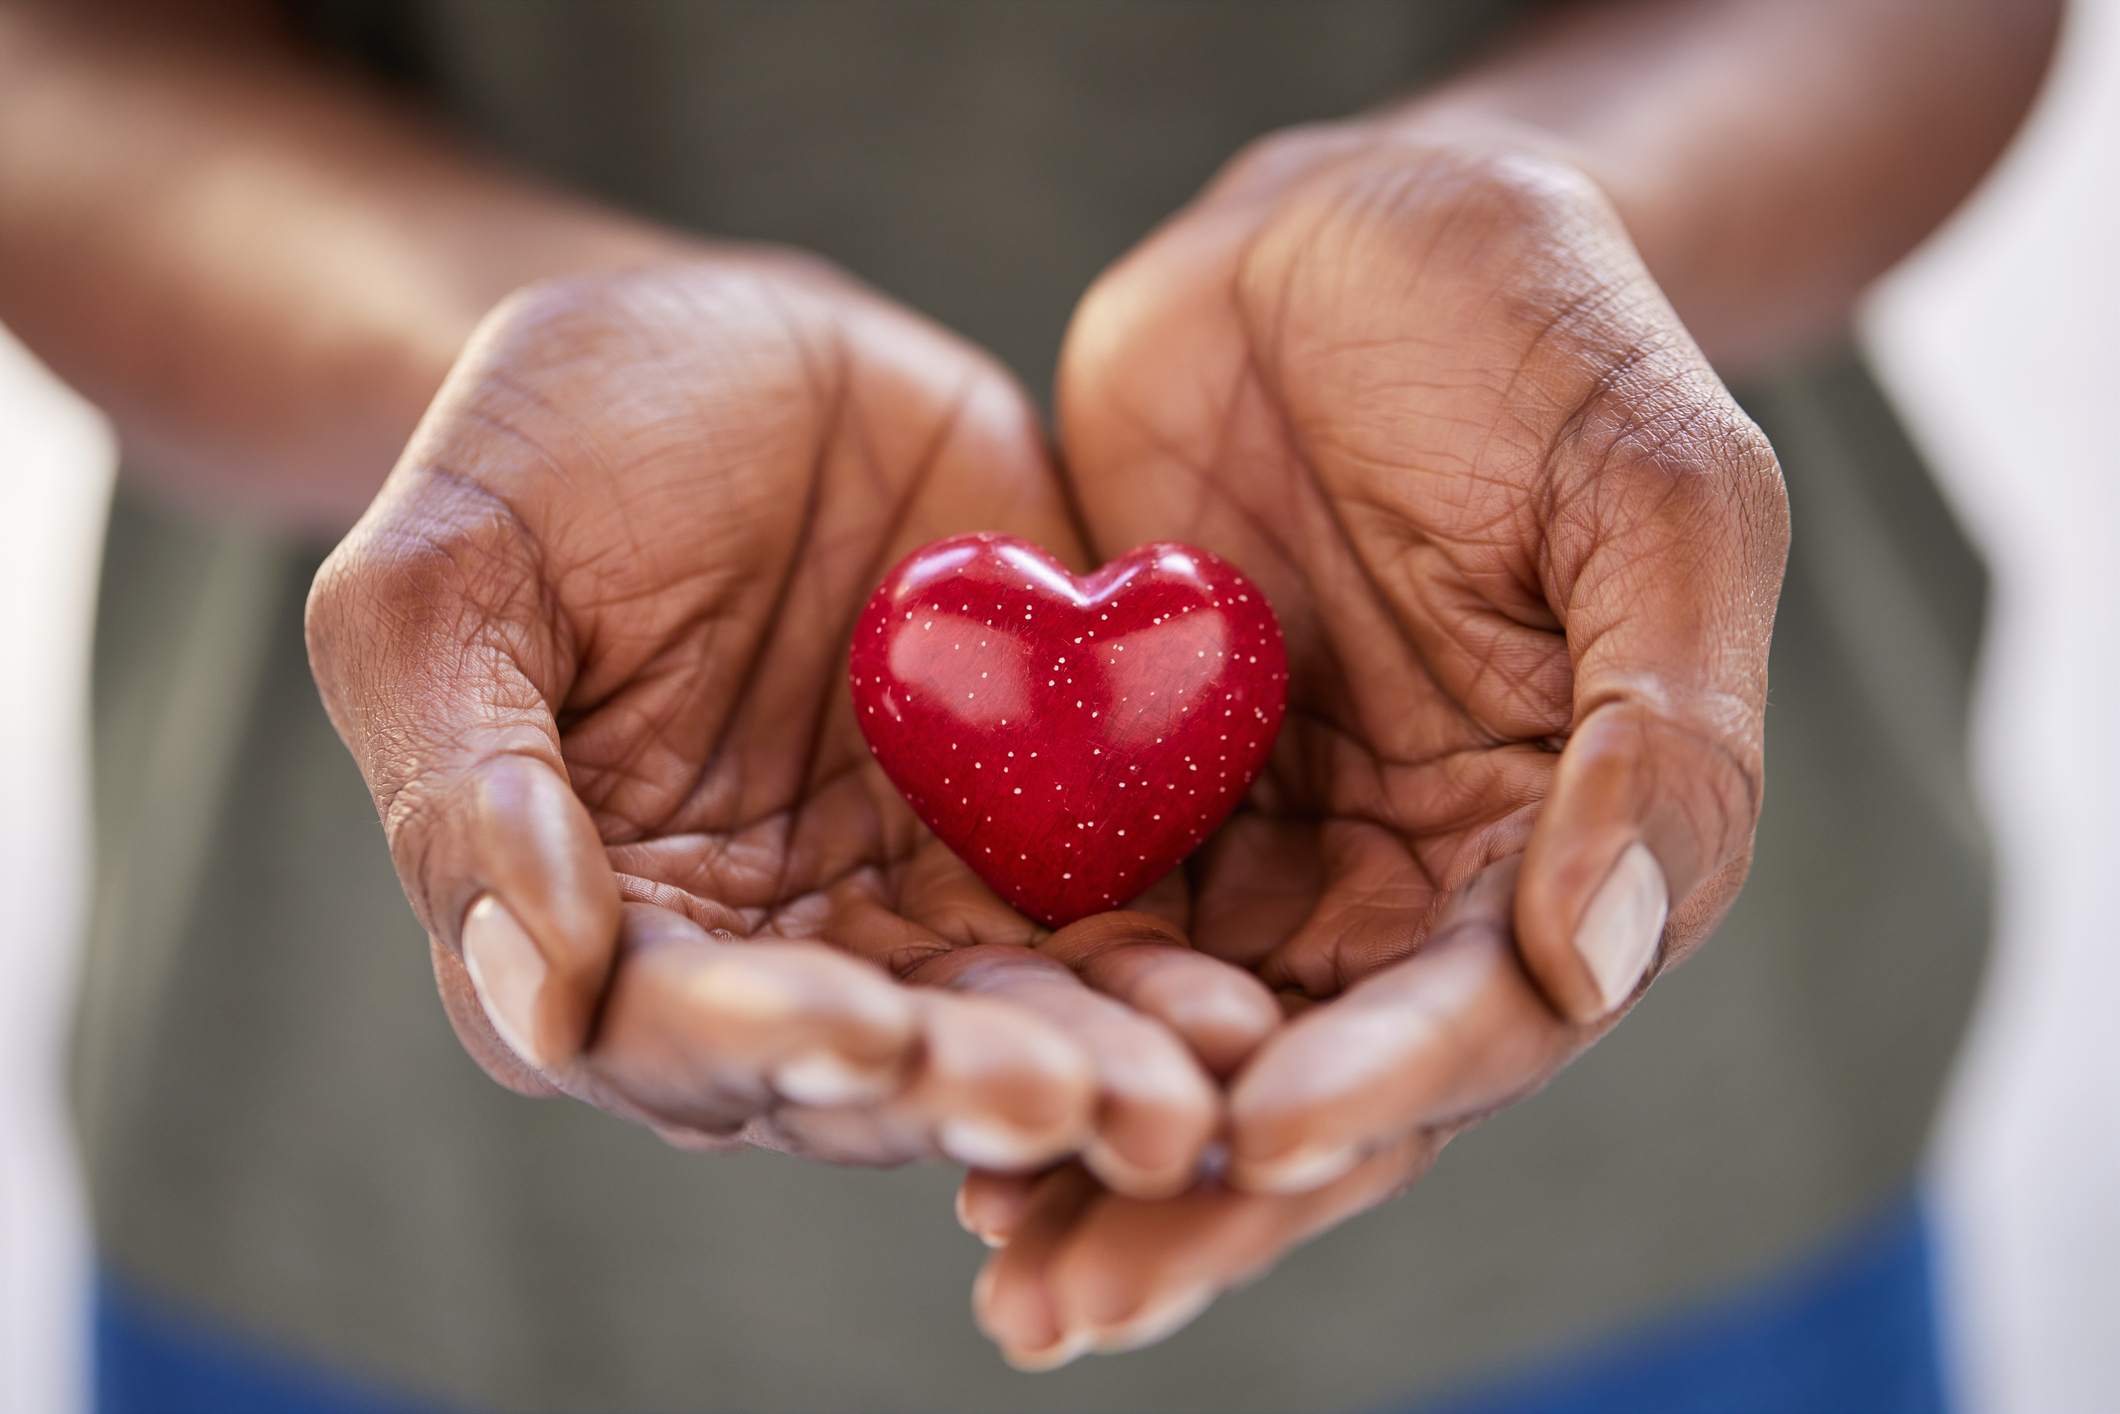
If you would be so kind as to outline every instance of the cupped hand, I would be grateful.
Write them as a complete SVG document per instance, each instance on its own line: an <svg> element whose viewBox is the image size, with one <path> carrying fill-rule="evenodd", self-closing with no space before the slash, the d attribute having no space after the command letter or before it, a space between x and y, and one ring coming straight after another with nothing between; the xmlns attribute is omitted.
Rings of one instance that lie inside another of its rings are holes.
<svg viewBox="0 0 2120 1414"><path fill-rule="evenodd" d="M1005 1245L981 1285L980 1319L1014 1359L1034 1364L1159 1336L1300 1239L1411 1182L1449 1133L1542 1084L1712 929L1743 881L1759 806L1767 653L1788 528L1777 463L1669 310L1604 196L1566 163L1498 139L1429 133L1403 116L1304 130L1263 142L1091 289L1061 361L1061 447L1095 555L1166 537L1205 545L1252 575L1280 613L1292 664L1288 725L1260 787L1192 869L1191 941L1254 970L1301 1011L1234 1079L1227 1182L1145 1206L1078 1179L973 1179L962 1204L968 1225Z"/></svg>
<svg viewBox="0 0 2120 1414"><path fill-rule="evenodd" d="M974 1289L977 1319L1013 1364L1048 1369L1090 1351L1122 1351L1158 1340L1186 1324L1224 1290L1259 1275L1289 1248L1401 1191L1423 1174L1445 1143L1483 1112L1539 1082L1602 1030L1566 1022L1551 1009L1522 966L1514 947L1510 917L1521 859L1513 856L1487 868L1457 890L1413 958L1373 972L1329 1004L1307 1008L1258 1048L1238 1078L1231 1104L1238 1125L1300 1126L1306 1135L1346 1145L1355 1157L1264 1193L1221 1174L1163 1202L1113 1192L1077 1164L1037 1176L972 1172L959 1193L961 1223L996 1249Z"/></svg>
<svg viewBox="0 0 2120 1414"><path fill-rule="evenodd" d="M467 1048L497 1079L531 1093L563 1091L649 1123L682 1144L760 1143L837 1161L890 1162L936 1154L1004 1170L1079 1152L1118 1191L1160 1195L1186 1186L1220 1116L1219 1095L1179 1029L1153 1018L1154 988L1106 978L1106 996L1037 948L1045 933L1006 907L926 833L872 763L849 709L845 647L858 609L890 563L927 540L964 530L1009 530L1082 562L1033 412L992 362L818 263L767 252L713 251L650 268L569 278L520 293L491 315L460 359L381 496L320 573L308 610L312 660L328 707L372 788L408 898L429 932L444 1002ZM1210 993L1258 984L1194 954L1182 962Z"/></svg>

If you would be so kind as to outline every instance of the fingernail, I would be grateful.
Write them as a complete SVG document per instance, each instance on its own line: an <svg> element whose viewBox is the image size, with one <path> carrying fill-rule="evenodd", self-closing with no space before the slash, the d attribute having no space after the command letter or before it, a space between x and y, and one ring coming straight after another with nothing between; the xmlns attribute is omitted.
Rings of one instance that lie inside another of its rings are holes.
<svg viewBox="0 0 2120 1414"><path fill-rule="evenodd" d="M780 1063L771 1070L769 1078L775 1090L785 1098L801 1105L824 1107L847 1105L882 1098L889 1092L890 1073L856 1067L832 1051L814 1051Z"/></svg>
<svg viewBox="0 0 2120 1414"><path fill-rule="evenodd" d="M1045 1373L1069 1364L1093 1348L1093 1336L1088 1332L1066 1335L1049 1347L1034 1350L1003 1348L1004 1359L1015 1369L1028 1373Z"/></svg>
<svg viewBox="0 0 2120 1414"><path fill-rule="evenodd" d="M1092 1338L1090 1332L1058 1333L1048 1345L1026 1346L1010 1339L1005 1328L1007 1314L996 1310L999 1270L995 1261L989 1260L983 1264L973 1283L973 1315L981 1330L994 1340L1006 1362L1014 1368L1029 1373L1039 1373L1058 1368L1089 1352ZM1040 1326L1051 1325L1050 1313L1030 1316ZM1019 1320L1026 1314L1019 1308L1014 1314ZM997 1325L996 1316L1004 1317Z"/></svg>
<svg viewBox="0 0 2120 1414"><path fill-rule="evenodd" d="M546 1069L546 1062L535 1042L539 998L549 973L549 965L533 940L495 896L487 893L474 902L464 921L461 938L464 961L483 1010L504 1043L534 1069Z"/></svg>
<svg viewBox="0 0 2120 1414"><path fill-rule="evenodd" d="M1172 1197L1193 1187L1196 1171L1191 1167L1165 1165L1160 1168L1145 1167L1118 1150L1102 1135L1093 1136L1082 1152L1083 1162L1108 1188L1132 1198L1154 1200Z"/></svg>
<svg viewBox="0 0 2120 1414"><path fill-rule="evenodd" d="M974 1212L968 1200L965 1186L960 1184L954 1203L955 1217L964 1231L979 1238L989 1249L998 1249L1006 1246L1006 1238L988 1229ZM975 1304L982 1288L975 1282ZM987 1275L983 1269L980 1275L982 1281L986 1281Z"/></svg>
<svg viewBox="0 0 2120 1414"><path fill-rule="evenodd" d="M1235 1186L1252 1193L1278 1195L1293 1195L1312 1192L1336 1180L1353 1169L1362 1160L1361 1150L1352 1146L1315 1147L1305 1146L1268 1160L1258 1161L1234 1158L1230 1166L1230 1179Z"/></svg>
<svg viewBox="0 0 2120 1414"><path fill-rule="evenodd" d="M1621 856L1585 911L1574 944L1596 981L1602 1005L1599 1015L1610 1013L1632 994L1655 954L1668 913L1668 887L1660 865L1645 844L1636 841Z"/></svg>
<svg viewBox="0 0 2120 1414"><path fill-rule="evenodd" d="M801 1005L785 977L757 959L740 953L728 953L711 961L693 977L687 987L691 997L726 1018L741 1021L762 1028L777 1027L795 1018Z"/></svg>
<svg viewBox="0 0 2120 1414"><path fill-rule="evenodd" d="M1090 1346L1101 1353L1114 1354L1144 1348L1164 1340L1196 1319L1212 1301L1215 1293L1212 1288L1201 1286L1180 1291L1140 1312L1128 1320L1092 1332Z"/></svg>
<svg viewBox="0 0 2120 1414"><path fill-rule="evenodd" d="M1049 1157L1045 1147L1031 1143L1021 1132L973 1120L946 1119L938 1126L937 1141L944 1153L957 1162L973 1167L1008 1172L1020 1170Z"/></svg>

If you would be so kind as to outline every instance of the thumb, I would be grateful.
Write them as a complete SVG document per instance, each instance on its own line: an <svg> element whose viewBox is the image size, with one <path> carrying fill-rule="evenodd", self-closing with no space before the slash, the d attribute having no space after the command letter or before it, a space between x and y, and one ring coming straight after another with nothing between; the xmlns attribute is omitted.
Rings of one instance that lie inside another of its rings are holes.
<svg viewBox="0 0 2120 1414"><path fill-rule="evenodd" d="M311 592L307 620L311 661L326 707L371 787L408 900L439 948L437 971L447 993L469 986L475 1007L451 995L451 1013L468 1047L496 1078L522 1089L522 1066L551 1077L567 1071L587 1040L617 949L621 899L596 826L570 785L551 706L571 668L518 521L485 498L435 478L384 499L326 562Z"/></svg>
<svg viewBox="0 0 2120 1414"><path fill-rule="evenodd" d="M1633 996L1660 957L1675 962L1707 935L1733 899L1748 867L1762 792L1767 656L1787 542L1786 495L1770 448L1718 387L1699 416L1716 434L1640 445L1623 436L1617 452L1559 482L1554 584L1574 666L1573 726L1526 852L1514 917L1523 960L1551 1002L1571 1021L1589 1022L1617 1010Z"/></svg>
<svg viewBox="0 0 2120 1414"><path fill-rule="evenodd" d="M456 943L480 1010L509 1051L542 1074L562 1071L578 1056L588 1039L615 953L622 900L593 822L552 761L505 751L458 767L438 793L442 803L431 818L393 831L393 852L427 857L420 885L443 919L457 918ZM448 946L447 921L438 935Z"/></svg>

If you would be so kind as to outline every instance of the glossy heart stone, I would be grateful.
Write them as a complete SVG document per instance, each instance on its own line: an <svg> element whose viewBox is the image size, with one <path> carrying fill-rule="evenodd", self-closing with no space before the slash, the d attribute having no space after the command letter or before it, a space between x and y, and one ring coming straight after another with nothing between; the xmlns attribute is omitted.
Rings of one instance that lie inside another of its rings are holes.
<svg viewBox="0 0 2120 1414"><path fill-rule="evenodd" d="M1079 580L1043 550L1014 537L975 533L931 543L896 566L863 609L850 652L853 702L862 731L885 772L928 826L1000 895L1029 916L1054 927L1128 902L1196 849L1235 807L1267 759L1283 717L1288 675L1280 629L1265 596L1232 566L1205 551L1169 542L1143 545Z"/></svg>

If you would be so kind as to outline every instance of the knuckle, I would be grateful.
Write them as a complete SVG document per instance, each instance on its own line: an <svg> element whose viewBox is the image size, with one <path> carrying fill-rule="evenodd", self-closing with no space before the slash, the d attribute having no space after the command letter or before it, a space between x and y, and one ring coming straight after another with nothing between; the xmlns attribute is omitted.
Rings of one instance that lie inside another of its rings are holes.
<svg viewBox="0 0 2120 1414"><path fill-rule="evenodd" d="M1528 243L1546 244L1584 235L1589 224L1612 221L1611 209L1598 188L1579 168L1553 157L1521 151L1461 146L1436 149L1422 170L1420 186L1405 193L1418 201L1410 214L1427 221L1442 220L1467 223L1481 239L1501 239L1511 254L1522 255Z"/></svg>
<svg viewBox="0 0 2120 1414"><path fill-rule="evenodd" d="M870 303L849 278L788 252L763 250L738 257L589 271L526 285L498 304L467 348L436 406L445 413L424 429L414 449L472 470L498 484L529 485L554 477L568 484L588 472L609 477L642 460L720 444L723 427L790 426L828 406L845 390L848 330Z"/></svg>
<svg viewBox="0 0 2120 1414"><path fill-rule="evenodd" d="M1603 246L1617 220L1601 193L1579 170L1555 159L1519 152L1446 144L1377 147L1311 190L1326 203L1320 226L1414 268L1455 270L1480 277L1495 289L1541 292L1574 262L1573 253Z"/></svg>
<svg viewBox="0 0 2120 1414"><path fill-rule="evenodd" d="M824 258L772 247L734 259L696 260L594 270L549 278L519 288L495 309L493 344L532 364L579 367L578 354L629 362L670 357L678 349L708 350L740 344L762 353L776 343L793 347L830 320L831 292L842 296L860 287Z"/></svg>
<svg viewBox="0 0 2120 1414"><path fill-rule="evenodd" d="M537 544L504 501L469 482L433 474L418 491L360 527L328 557L311 589L304 617L312 669L335 725L362 767L394 841L421 797L406 790L424 762L450 752L456 727L542 710L545 701L536 684L570 658L566 622L545 582Z"/></svg>
<svg viewBox="0 0 2120 1414"><path fill-rule="evenodd" d="M460 639L467 628L491 630L538 608L544 574L538 539L506 498L471 480L431 465L422 469L420 492L341 546L326 567L329 600L339 621L352 620L362 632L400 646L426 643L435 634Z"/></svg>
<svg viewBox="0 0 2120 1414"><path fill-rule="evenodd" d="M1364 140L1358 123L1314 122L1280 129L1249 141L1225 164L1216 184L1223 189L1242 190L1278 186L1350 150Z"/></svg>
<svg viewBox="0 0 2120 1414"><path fill-rule="evenodd" d="M1646 340L1684 343L1682 331L1661 328L1651 311L1659 302L1609 202L1583 172L1553 157L1460 144L1373 143L1300 186L1249 247L1242 275L1246 311L1257 326L1327 348L1342 346L1374 365L1376 350L1392 348L1412 386L1439 387L1471 378L1468 391L1535 433L1565 408L1566 396Z"/></svg>
<svg viewBox="0 0 2120 1414"><path fill-rule="evenodd" d="M1580 521L1583 545L1644 553L1682 546L1712 583L1737 582L1771 606L1787 551L1789 532L1787 495L1776 453L1764 435L1706 368L1646 353L1623 361L1590 383L1561 424L1549 452L1548 481L1555 522Z"/></svg>

